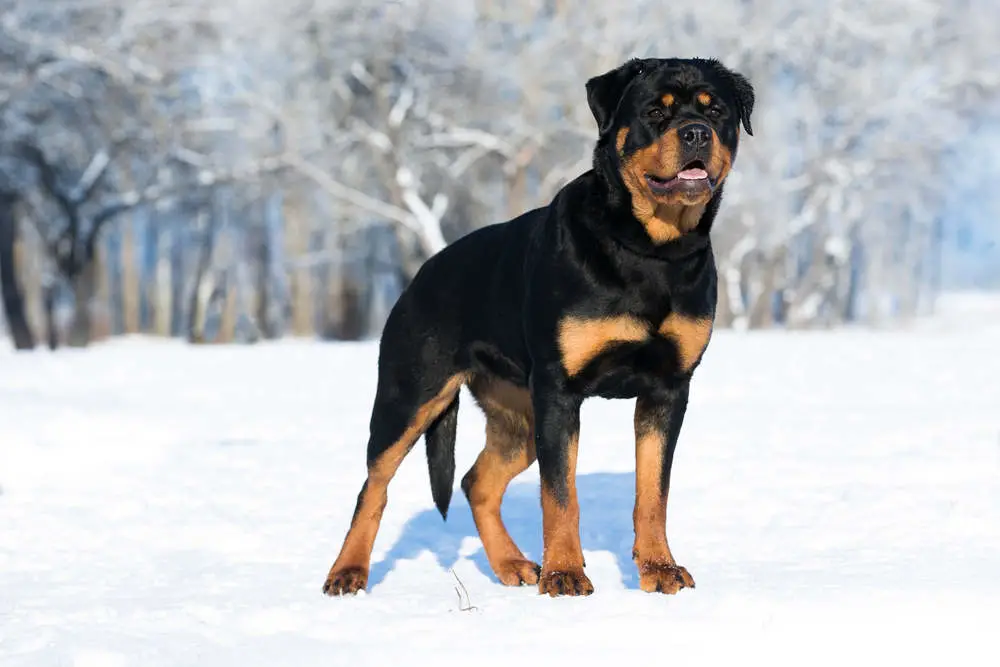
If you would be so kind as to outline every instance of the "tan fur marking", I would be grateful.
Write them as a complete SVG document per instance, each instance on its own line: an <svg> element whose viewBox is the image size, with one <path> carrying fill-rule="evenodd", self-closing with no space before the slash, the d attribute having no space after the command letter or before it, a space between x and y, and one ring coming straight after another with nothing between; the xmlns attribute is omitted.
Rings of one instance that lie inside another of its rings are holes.
<svg viewBox="0 0 1000 667"><path fill-rule="evenodd" d="M722 183L727 177L732 165L732 155L728 148L723 145L714 129L712 131L712 153L707 167L709 172L718 183Z"/></svg>
<svg viewBox="0 0 1000 667"><path fill-rule="evenodd" d="M534 584L538 581L537 565L527 559L512 539L503 522L501 515L502 498L510 482L535 461L535 450L533 438L521 439L514 437L504 424L498 424L495 419L488 418L486 445L467 475L463 480L463 486L468 498L474 520L490 565L499 580L505 585Z"/></svg>
<svg viewBox="0 0 1000 667"><path fill-rule="evenodd" d="M629 132L629 128L622 128L618 130L616 137L616 148L618 153L621 154L624 148L625 143Z"/></svg>
<svg viewBox="0 0 1000 667"><path fill-rule="evenodd" d="M667 491L660 488L661 473L665 443L662 433L642 423L643 417L639 403L637 401L635 416L636 448L636 481L635 504L633 514L635 537L633 551L636 561L654 561L675 563L667 542L665 525L666 521Z"/></svg>
<svg viewBox="0 0 1000 667"><path fill-rule="evenodd" d="M655 215L650 215L644 222L647 232L654 244L659 245L676 239L680 237L681 233L677 225L672 222L669 218L665 219Z"/></svg>
<svg viewBox="0 0 1000 667"><path fill-rule="evenodd" d="M687 206L677 206L659 205L648 217L642 218L637 214L636 216L644 225L648 234L653 242L658 245L673 240L690 231L696 227L705 209L705 205Z"/></svg>
<svg viewBox="0 0 1000 667"><path fill-rule="evenodd" d="M592 319L579 318L570 316L563 319L559 325L558 339L564 368L569 376L575 376L584 369L586 365L611 345L617 342L638 342L646 339L651 335L648 327L636 318L625 315Z"/></svg>
<svg viewBox="0 0 1000 667"><path fill-rule="evenodd" d="M424 432L433 420L438 417L449 404L469 376L465 374L457 374L449 379L435 397L420 407L410 422L406 430L399 440L377 459L369 470L369 479L390 481L405 456L416 441Z"/></svg>
<svg viewBox="0 0 1000 667"><path fill-rule="evenodd" d="M469 383L469 389L486 416L486 446L462 481L462 488L468 498L474 520L490 565L499 580L505 585L534 584L538 582L538 566L526 558L511 538L502 520L500 512L503 494L511 481L535 461L533 410L530 393L527 389L485 374L476 374Z"/></svg>
<svg viewBox="0 0 1000 667"><path fill-rule="evenodd" d="M633 517L635 536L633 547L633 557L639 571L641 589L648 592L676 593L682 588L694 586L694 580L685 568L677 565L669 546L666 533L666 523L669 488L662 488L662 472L667 442L663 432L646 411L650 408L641 398L636 401L634 420L636 447L636 490Z"/></svg>
<svg viewBox="0 0 1000 667"><path fill-rule="evenodd" d="M387 487L401 463L416 441L424 432L434 419L444 411L467 378L464 373L451 377L436 396L418 409L401 437L380 456L369 468L367 481L356 512L340 552L328 575L328 582L332 581L337 575L346 571L357 571L361 578L361 589L366 581L373 546L383 513L387 503Z"/></svg>
<svg viewBox="0 0 1000 667"><path fill-rule="evenodd" d="M698 102L704 106L710 105L712 101L712 96L705 92L702 92L697 95Z"/></svg>
<svg viewBox="0 0 1000 667"><path fill-rule="evenodd" d="M667 92L661 99L663 105L669 108L674 104L675 98L673 94Z"/></svg>
<svg viewBox="0 0 1000 667"><path fill-rule="evenodd" d="M503 432L504 438L495 440L497 443L510 442L516 447L509 455L517 456L525 441L533 440L533 411L530 394L526 388L516 386L509 382L485 375L477 374L469 383L470 391L487 418L488 433L491 429Z"/></svg>
<svg viewBox="0 0 1000 667"><path fill-rule="evenodd" d="M556 497L543 482L541 491L543 516L543 571L583 570L583 558L579 532L579 508L577 495L575 474L578 454L578 434L571 437L567 445L566 486L568 493L568 501L565 506L561 506Z"/></svg>
<svg viewBox="0 0 1000 667"><path fill-rule="evenodd" d="M573 434L567 444L566 487L569 500L563 505L543 481L541 491L541 499L543 519L543 560L541 573L538 584L540 593L552 596L568 594L573 595L588 595L595 589L584 571L584 563L579 530L579 508L576 485L576 471L578 451L578 434Z"/></svg>
<svg viewBox="0 0 1000 667"><path fill-rule="evenodd" d="M693 367L707 346L713 327L713 322L711 318L692 318L672 312L661 324L658 330L660 334L673 340L677 346L680 357L679 361L682 372L687 372Z"/></svg>

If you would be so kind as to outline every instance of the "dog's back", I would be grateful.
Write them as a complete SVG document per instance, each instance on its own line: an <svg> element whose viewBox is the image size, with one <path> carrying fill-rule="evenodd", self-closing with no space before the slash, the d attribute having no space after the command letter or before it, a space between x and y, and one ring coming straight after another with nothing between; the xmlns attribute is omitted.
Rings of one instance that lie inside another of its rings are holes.
<svg viewBox="0 0 1000 667"><path fill-rule="evenodd" d="M380 343L382 362L393 375L399 374L392 364L414 365L435 376L488 363L492 372L498 372L497 363L513 367L500 374L525 376L527 370L522 363L527 356L521 323L525 293L525 268L529 247L546 221L547 207L533 210L509 221L482 227L458 239L425 262L392 309L384 327ZM387 348L395 351L385 355ZM398 354L405 349L409 354Z"/></svg>

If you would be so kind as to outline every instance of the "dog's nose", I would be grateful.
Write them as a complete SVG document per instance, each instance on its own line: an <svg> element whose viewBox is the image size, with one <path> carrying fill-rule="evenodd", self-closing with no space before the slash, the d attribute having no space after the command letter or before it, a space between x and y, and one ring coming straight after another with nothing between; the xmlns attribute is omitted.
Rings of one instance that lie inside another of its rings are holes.
<svg viewBox="0 0 1000 667"><path fill-rule="evenodd" d="M698 149L707 145L710 141L711 135L711 131L706 125L699 123L692 123L681 128L679 132L681 140L686 147L693 149Z"/></svg>

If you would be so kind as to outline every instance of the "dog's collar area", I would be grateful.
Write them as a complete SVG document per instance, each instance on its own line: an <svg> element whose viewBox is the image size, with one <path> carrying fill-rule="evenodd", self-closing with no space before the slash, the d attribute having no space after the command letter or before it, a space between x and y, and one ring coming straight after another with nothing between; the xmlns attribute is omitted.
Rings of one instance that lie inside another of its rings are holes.
<svg viewBox="0 0 1000 667"><path fill-rule="evenodd" d="M658 257L663 257L667 259L677 260L684 259L704 251L709 247L710 242L709 234L692 231L676 239L658 247L654 255Z"/></svg>
<svg viewBox="0 0 1000 667"><path fill-rule="evenodd" d="M677 262L687 260L705 252L710 246L710 237L707 231L693 230L677 238L660 245L649 246L645 243L615 234L615 241L637 255L654 259ZM643 232L643 238L648 239Z"/></svg>

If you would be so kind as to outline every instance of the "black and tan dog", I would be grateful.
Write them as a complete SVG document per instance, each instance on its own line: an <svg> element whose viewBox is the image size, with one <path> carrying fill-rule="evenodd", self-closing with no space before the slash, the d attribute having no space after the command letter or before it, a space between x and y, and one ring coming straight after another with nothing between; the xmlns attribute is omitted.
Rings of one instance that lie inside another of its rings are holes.
<svg viewBox="0 0 1000 667"><path fill-rule="evenodd" d="M360 492L349 532L323 588L328 595L352 594L366 587L371 553L394 472L422 434L425 438L433 500L445 518L451 497L455 470L454 452L460 387L465 383L487 417L485 448L461 482L490 563L498 579L506 585L535 584L548 595L588 595L594 589L584 570L575 482L580 407L586 397L633 398L636 474L633 553L643 590L672 593L695 584L690 574L673 559L666 536L666 510L671 464L688 400L689 382L710 339L717 296L717 276L709 235L737 149L741 123L750 135L754 92L748 80L713 60L693 59L635 59L586 83L587 98L600 130L591 169L565 186L549 205L468 234L427 260L390 312L381 338L377 385L367 451L368 476ZM511 539L501 519L501 499L510 481L538 457L544 545L541 567L527 559Z"/></svg>

